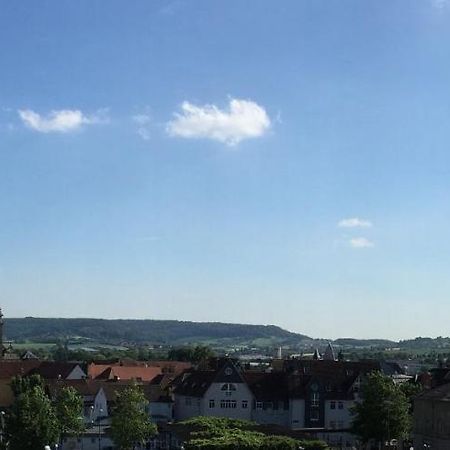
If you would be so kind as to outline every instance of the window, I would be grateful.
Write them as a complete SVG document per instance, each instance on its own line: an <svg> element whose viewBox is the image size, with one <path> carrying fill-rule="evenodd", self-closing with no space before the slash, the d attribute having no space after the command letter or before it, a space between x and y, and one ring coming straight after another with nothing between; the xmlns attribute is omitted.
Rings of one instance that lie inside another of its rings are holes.
<svg viewBox="0 0 450 450"><path fill-rule="evenodd" d="M256 405L256 409L261 409L263 408L263 404L262 402L258 402L257 400Z"/></svg>
<svg viewBox="0 0 450 450"><path fill-rule="evenodd" d="M339 401L338 404L338 409L343 409L344 407L344 405L342 401Z"/></svg>
<svg viewBox="0 0 450 450"><path fill-rule="evenodd" d="M316 407L320 406L319 405L319 393L315 392L314 391L311 395L311 406Z"/></svg>
<svg viewBox="0 0 450 450"><path fill-rule="evenodd" d="M310 417L311 421L318 421L319 419L319 410L315 408L311 408L310 411Z"/></svg>
<svg viewBox="0 0 450 450"><path fill-rule="evenodd" d="M330 409L336 409L336 403L335 401L331 401L330 404Z"/></svg>
<svg viewBox="0 0 450 450"><path fill-rule="evenodd" d="M224 400L224 399L220 401L220 408L225 409L236 409L237 404L236 400L230 400L228 399Z"/></svg>
<svg viewBox="0 0 450 450"><path fill-rule="evenodd" d="M185 400L185 405L187 406L191 406L192 402L190 397L186 397Z"/></svg>
<svg viewBox="0 0 450 450"><path fill-rule="evenodd" d="M248 407L248 402L247 400L243 400L242 403L242 407L243 409L247 409Z"/></svg>
<svg viewBox="0 0 450 450"><path fill-rule="evenodd" d="M236 387L234 384L230 383L226 383L222 385L221 390L226 394L224 395L228 397L233 395L232 394L235 390L236 392Z"/></svg>
<svg viewBox="0 0 450 450"><path fill-rule="evenodd" d="M209 408L215 408L215 401L214 399L210 399L209 402Z"/></svg>

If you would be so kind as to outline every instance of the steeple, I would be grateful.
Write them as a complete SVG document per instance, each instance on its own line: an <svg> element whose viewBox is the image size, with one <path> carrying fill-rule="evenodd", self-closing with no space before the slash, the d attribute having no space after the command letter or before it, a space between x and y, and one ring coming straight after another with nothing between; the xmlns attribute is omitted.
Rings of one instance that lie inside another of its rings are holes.
<svg viewBox="0 0 450 450"><path fill-rule="evenodd" d="M326 360L336 361L337 359L335 355L334 347L332 345L329 341L327 347L323 356L323 359Z"/></svg>

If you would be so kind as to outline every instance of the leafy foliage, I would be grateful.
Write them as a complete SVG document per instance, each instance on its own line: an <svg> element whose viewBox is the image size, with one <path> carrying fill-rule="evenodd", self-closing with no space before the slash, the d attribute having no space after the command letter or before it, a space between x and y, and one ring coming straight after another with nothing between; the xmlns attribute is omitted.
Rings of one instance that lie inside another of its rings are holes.
<svg viewBox="0 0 450 450"><path fill-rule="evenodd" d="M61 388L53 405L45 390L43 380L38 374L26 377L16 376L11 381L11 387L15 397L11 410L6 417L7 440L8 438L10 450L41 450L46 445L52 445L58 442L61 436L65 434L80 434L84 429L84 423L82 415L83 400L74 388Z"/></svg>
<svg viewBox="0 0 450 450"><path fill-rule="evenodd" d="M75 389L71 387L64 387L57 394L55 405L55 409L60 425L60 430L63 435L79 435L85 430L84 419L82 415L83 407L83 399Z"/></svg>
<svg viewBox="0 0 450 450"><path fill-rule="evenodd" d="M259 431L256 423L243 420L211 417L198 417L182 422L182 424L189 426L194 430L191 434L190 438L186 445L186 450L249 450L253 449L260 450L295 450L301 447L307 450L326 450L328 447L324 442L320 441L297 440L286 436L267 435Z"/></svg>
<svg viewBox="0 0 450 450"><path fill-rule="evenodd" d="M146 410L148 403L142 391L137 384L128 387L121 392L116 394L117 396L116 405L114 409L112 417L111 429L113 440L120 450L127 450L132 448L137 444L143 444L151 437L157 433L156 426L150 422L150 416Z"/></svg>
<svg viewBox="0 0 450 450"><path fill-rule="evenodd" d="M206 346L197 346L195 347L183 347L172 349L168 352L168 359L178 361L186 361L196 363L203 361L215 356L214 352L210 348Z"/></svg>
<svg viewBox="0 0 450 450"><path fill-rule="evenodd" d="M372 440L378 442L382 442L391 439L400 439L406 436L409 430L410 425L409 408L409 402L401 387L395 385L389 377L385 376L378 372L374 372L368 376L366 381L362 387L362 401L354 407L353 431L365 442Z"/></svg>
<svg viewBox="0 0 450 450"><path fill-rule="evenodd" d="M21 392L17 397L7 418L7 430L10 437L9 442L9 446L10 450L42 450L45 445L52 445L58 442L59 436L59 423L50 400L41 385L35 385Z"/></svg>

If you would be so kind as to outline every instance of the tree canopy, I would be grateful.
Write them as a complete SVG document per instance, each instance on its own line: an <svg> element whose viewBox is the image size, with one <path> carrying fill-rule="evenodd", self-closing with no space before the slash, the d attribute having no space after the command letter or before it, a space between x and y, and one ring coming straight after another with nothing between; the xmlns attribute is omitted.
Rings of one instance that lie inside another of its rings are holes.
<svg viewBox="0 0 450 450"><path fill-rule="evenodd" d="M259 426L255 423L247 421L234 419L209 417L198 417L182 423L192 428L189 439L185 446L186 450L296 450L301 447L307 450L326 450L328 447L324 442L315 440L299 440L284 436L274 435L268 435L258 430Z"/></svg>
<svg viewBox="0 0 450 450"><path fill-rule="evenodd" d="M410 428L409 405L408 400L401 387L397 385L388 377L378 372L370 373L363 384L361 392L362 401L357 403L353 411L354 416L353 423L353 431L360 437L363 442L375 441L379 443L394 439L400 439L405 438Z"/></svg>
<svg viewBox="0 0 450 450"><path fill-rule="evenodd" d="M6 416L6 438L10 450L42 450L44 446L56 444L64 434L80 434L84 428L84 421L82 415L82 397L72 388L62 388L58 393L54 404L45 391L43 380L38 374L27 377L16 376L12 379L11 386L15 399L11 409Z"/></svg>
<svg viewBox="0 0 450 450"><path fill-rule="evenodd" d="M150 416L148 410L148 402L145 397L143 392L138 385L134 384L126 388L121 392L116 393L117 397L116 404L112 414L112 418L111 429L113 440L120 450L126 450L132 449L136 444L143 444L157 432L156 426L150 422Z"/></svg>
<svg viewBox="0 0 450 450"><path fill-rule="evenodd" d="M49 398L45 393L43 387L39 385L35 385L22 392L17 396L10 412L7 416L7 425L6 429L9 436L9 450L42 450L45 445L52 445L58 442L60 429L58 420L54 409Z"/></svg>

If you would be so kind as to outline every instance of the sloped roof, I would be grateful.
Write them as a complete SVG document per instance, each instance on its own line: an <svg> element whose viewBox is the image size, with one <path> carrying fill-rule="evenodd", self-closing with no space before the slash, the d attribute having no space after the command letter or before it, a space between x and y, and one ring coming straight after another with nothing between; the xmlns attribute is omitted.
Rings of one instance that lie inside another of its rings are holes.
<svg viewBox="0 0 450 450"><path fill-rule="evenodd" d="M115 381L109 381L84 379L82 380L52 380L46 383L47 386L52 396L56 395L58 391L64 387L73 387L81 396L95 396L102 388L108 401L115 401L117 392L119 392L134 384L135 383L129 380ZM150 400L152 393L152 389L149 383L138 383L148 400Z"/></svg>
<svg viewBox="0 0 450 450"><path fill-rule="evenodd" d="M191 370L185 372L175 379L172 384L175 394L190 396L195 397L202 397L211 384L214 380L216 376L216 371L209 370L203 371L195 371Z"/></svg>
<svg viewBox="0 0 450 450"><path fill-rule="evenodd" d="M450 402L450 383L448 383L437 387L433 389L427 390L421 393L415 397L415 400L424 400L435 401Z"/></svg>
<svg viewBox="0 0 450 450"><path fill-rule="evenodd" d="M39 365L30 372L32 374L37 374L41 376L45 379L57 379L59 378L66 379L74 369L78 366L81 368L81 363L73 362L42 361Z"/></svg>
<svg viewBox="0 0 450 450"><path fill-rule="evenodd" d="M124 366L111 366L106 368L103 372L96 376L95 379L102 380L111 380L115 379L124 380L133 380L150 381L156 377L156 376L161 374L161 369L160 367Z"/></svg>
<svg viewBox="0 0 450 450"><path fill-rule="evenodd" d="M244 372L243 376L249 388L257 400L262 401L280 400L284 401L288 400L292 386L289 379L289 375L285 373L273 372L274 373L256 372Z"/></svg>
<svg viewBox="0 0 450 450"><path fill-rule="evenodd" d="M33 360L6 360L0 361L0 379L10 379L15 376L21 375L22 376L29 374L31 370L32 370L39 366L41 362L37 360Z"/></svg>

